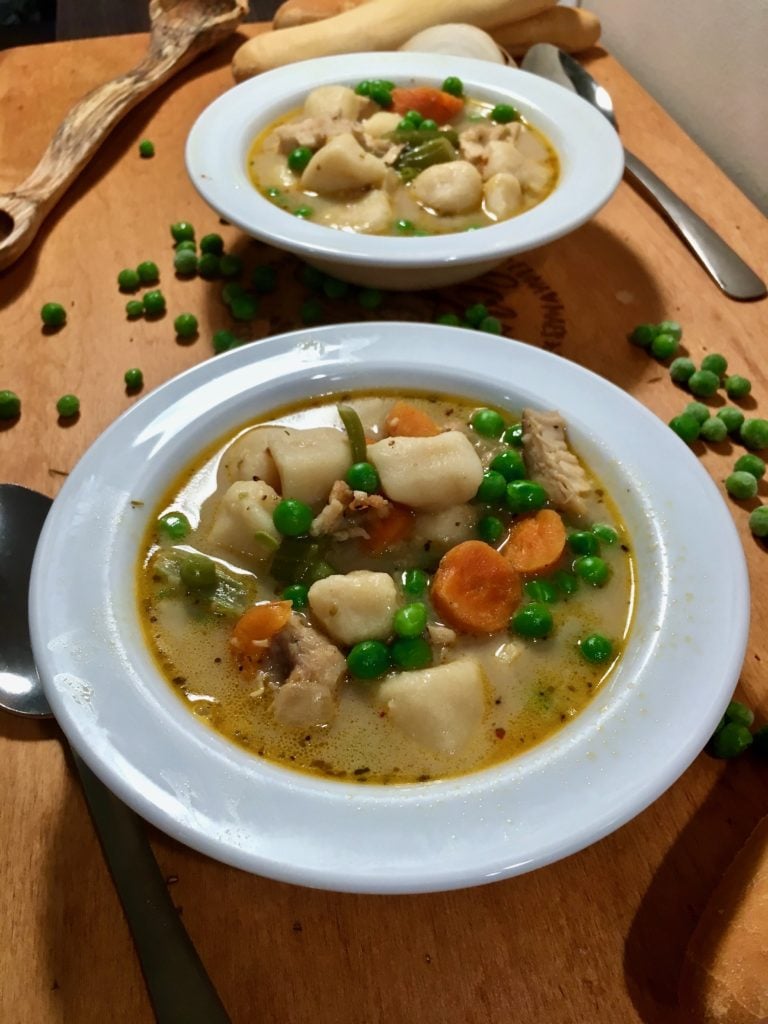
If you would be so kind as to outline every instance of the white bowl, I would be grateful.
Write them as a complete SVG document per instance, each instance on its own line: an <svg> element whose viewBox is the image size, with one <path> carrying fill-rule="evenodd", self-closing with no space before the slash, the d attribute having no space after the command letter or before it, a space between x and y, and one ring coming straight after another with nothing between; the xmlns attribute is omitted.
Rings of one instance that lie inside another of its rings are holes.
<svg viewBox="0 0 768 1024"><path fill-rule="evenodd" d="M296 63L255 77L228 90L205 109L193 126L186 145L186 167L198 192L221 216L256 238L298 255L331 275L362 285L409 290L447 285L482 274L513 255L545 244L581 226L607 202L620 181L624 163L619 137L607 120L584 100L560 86L523 71L475 59L406 52L345 54ZM382 237L338 230L300 219L278 208L258 192L247 174L247 156L255 136L273 120L300 105L309 90L323 84L355 84L365 78L384 77L405 85L415 82L439 85L448 74L460 76L469 95L489 102L510 102L550 138L561 160L561 177L552 194L536 207L504 222L475 231L425 237Z"/></svg>
<svg viewBox="0 0 768 1024"><path fill-rule="evenodd" d="M734 689L746 645L749 599L745 560L732 518L712 479L669 427L620 389L573 363L525 344L457 328L407 323L367 323L308 329L245 346L194 367L138 402L98 439L69 476L46 522L33 567L30 608L33 649L51 706L66 735L97 775L138 813L179 840L222 861L274 878L329 889L365 892L416 892L474 885L530 870L588 845L628 821L674 782L709 739ZM635 620L624 656L609 682L582 713L554 736L518 758L472 775L419 785L361 786L305 775L252 756L195 718L160 674L143 640L135 586L137 560L147 524L170 481L213 441L275 407L331 392L404 386L464 395L514 409L526 404L563 411L573 442L615 497L633 540L638 576Z"/></svg>

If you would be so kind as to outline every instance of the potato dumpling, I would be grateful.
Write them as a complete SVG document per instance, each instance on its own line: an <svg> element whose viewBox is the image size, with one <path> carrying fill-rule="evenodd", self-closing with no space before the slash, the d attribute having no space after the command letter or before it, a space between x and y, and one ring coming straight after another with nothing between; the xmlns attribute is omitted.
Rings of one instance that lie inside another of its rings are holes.
<svg viewBox="0 0 768 1024"><path fill-rule="evenodd" d="M339 228L349 228L367 233L384 231L393 217L391 202L386 193L379 189L374 189L360 197L344 203L334 203L321 213L318 220L323 223Z"/></svg>
<svg viewBox="0 0 768 1024"><path fill-rule="evenodd" d="M458 214L479 207L482 199L482 177L476 167L467 161L458 160L447 163L437 164L427 168L414 180L412 187L413 194L417 201L441 214Z"/></svg>
<svg viewBox="0 0 768 1024"><path fill-rule="evenodd" d="M273 512L280 499L272 487L262 481L243 480L231 485L218 503L209 534L209 542L217 546L258 559L265 559L273 553L275 544L279 542L280 536L273 523Z"/></svg>
<svg viewBox="0 0 768 1024"><path fill-rule="evenodd" d="M329 117L333 119L342 119L355 120L368 103L365 97L358 96L351 88L340 85L331 85L314 88L308 95L304 105L304 112L306 117Z"/></svg>
<svg viewBox="0 0 768 1024"><path fill-rule="evenodd" d="M514 174L507 172L499 172L485 182L484 189L485 205L486 211L498 220L502 220L511 216L520 206L522 199L522 189L519 181Z"/></svg>
<svg viewBox="0 0 768 1024"><path fill-rule="evenodd" d="M393 618L397 607L397 592L391 576L387 573L364 570L356 570L343 575L333 575L314 583L309 589L309 606L327 634L338 642L349 646L367 639L386 639L391 635Z"/></svg>
<svg viewBox="0 0 768 1024"><path fill-rule="evenodd" d="M314 154L301 175L300 183L303 189L319 192L336 192L378 185L382 182L387 168L382 160L363 149L351 133L342 133L332 138Z"/></svg>
<svg viewBox="0 0 768 1024"><path fill-rule="evenodd" d="M483 468L480 458L466 435L457 431L447 431L433 437L398 437L388 438L369 446L367 456L379 474L383 492L392 500L419 509L442 509L468 501L475 496L483 475Z"/></svg>

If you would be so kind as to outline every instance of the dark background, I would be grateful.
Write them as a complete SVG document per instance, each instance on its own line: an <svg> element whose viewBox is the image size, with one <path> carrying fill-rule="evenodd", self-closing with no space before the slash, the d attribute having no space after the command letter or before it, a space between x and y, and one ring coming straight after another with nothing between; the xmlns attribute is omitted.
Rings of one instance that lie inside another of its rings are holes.
<svg viewBox="0 0 768 1024"><path fill-rule="evenodd" d="M39 42L146 31L148 27L148 0L0 0L0 49ZM249 21L269 21L281 0L250 0Z"/></svg>

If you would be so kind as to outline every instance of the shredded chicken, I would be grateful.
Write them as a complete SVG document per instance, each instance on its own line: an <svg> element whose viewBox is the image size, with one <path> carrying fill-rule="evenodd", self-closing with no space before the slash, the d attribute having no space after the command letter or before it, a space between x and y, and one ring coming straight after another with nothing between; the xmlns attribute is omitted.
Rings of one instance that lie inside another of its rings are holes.
<svg viewBox="0 0 768 1024"><path fill-rule="evenodd" d="M457 636L456 632L448 627L435 623L430 623L427 627L427 631L431 642L437 645L444 646L452 645L456 642Z"/></svg>
<svg viewBox="0 0 768 1024"><path fill-rule="evenodd" d="M518 121L505 124L492 124L480 123L469 127L461 132L459 136L459 147L461 155L464 159L476 165L485 163L487 159L487 144L493 141L516 141L521 127Z"/></svg>
<svg viewBox="0 0 768 1024"><path fill-rule="evenodd" d="M310 527L310 535L315 536L333 534L336 539L343 540L355 537L367 538L369 535L363 524L368 514L373 513L379 518L384 518L390 513L391 503L381 495L371 494L360 490L354 491L342 480L337 480L332 486L327 504L313 520Z"/></svg>
<svg viewBox="0 0 768 1024"><path fill-rule="evenodd" d="M591 490L585 471L567 444L565 423L558 412L537 412L527 409L522 413L523 437L523 454L530 477L545 488L555 508L577 517L583 517L587 510L583 499Z"/></svg>
<svg viewBox="0 0 768 1024"><path fill-rule="evenodd" d="M313 150L317 150L331 138L337 135L351 132L355 122L341 118L335 119L328 116L306 118L301 121L288 124L275 128L274 135L278 138L279 152L287 154L297 147L307 147Z"/></svg>
<svg viewBox="0 0 768 1024"><path fill-rule="evenodd" d="M273 703L273 714L281 724L291 727L329 726L336 716L338 691L346 672L346 660L337 647L293 613L287 625L274 636L269 650L277 673L288 676L275 692Z"/></svg>

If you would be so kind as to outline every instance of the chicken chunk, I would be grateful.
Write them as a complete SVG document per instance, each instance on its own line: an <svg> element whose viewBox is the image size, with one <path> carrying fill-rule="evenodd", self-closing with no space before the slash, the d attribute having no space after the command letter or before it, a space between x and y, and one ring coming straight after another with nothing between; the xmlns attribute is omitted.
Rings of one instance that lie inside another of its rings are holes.
<svg viewBox="0 0 768 1024"><path fill-rule="evenodd" d="M209 541L219 547L260 560L268 559L281 539L273 523L273 512L280 499L275 490L263 481L244 480L231 485L218 503L209 535Z"/></svg>
<svg viewBox="0 0 768 1024"><path fill-rule="evenodd" d="M584 498L590 491L590 485L584 469L568 445L565 422L557 411L541 412L525 409L522 415L523 434L522 443L524 460L531 478L543 486L556 509L580 518L586 515L587 510Z"/></svg>
<svg viewBox="0 0 768 1024"><path fill-rule="evenodd" d="M279 152L286 155L298 147L306 147L314 151L319 149L335 136L351 132L353 128L353 122L349 120L332 118L328 116L315 116L277 127L272 136L276 141Z"/></svg>
<svg viewBox="0 0 768 1024"><path fill-rule="evenodd" d="M513 173L524 163L525 159L512 141L492 141L487 146L483 172L483 176L486 181L490 179L496 174L504 172Z"/></svg>
<svg viewBox="0 0 768 1024"><path fill-rule="evenodd" d="M482 724L486 704L483 674L479 664L474 658L463 658L424 670L400 673L379 685L378 698L386 707L389 719L393 724L421 746L438 753L455 753L467 745Z"/></svg>
<svg viewBox="0 0 768 1024"><path fill-rule="evenodd" d="M428 167L418 175L411 187L414 198L424 206L444 215L463 213L479 207L482 199L482 178L478 170L469 162L462 160L456 160L451 162L438 164Z"/></svg>
<svg viewBox="0 0 768 1024"><path fill-rule="evenodd" d="M431 437L397 437L387 438L368 447L368 458L378 472L384 494L393 501L419 509L445 509L468 501L475 496L483 475L483 467L478 455L468 438L460 431L446 431Z"/></svg>
<svg viewBox="0 0 768 1024"><path fill-rule="evenodd" d="M378 185L382 182L387 168L382 160L365 151L351 132L346 132L333 137L320 149L315 153L302 173L300 181L302 189L323 193L343 191Z"/></svg>
<svg viewBox="0 0 768 1024"><path fill-rule="evenodd" d="M330 725L336 716L338 692L346 672L346 660L336 646L306 624L294 612L289 622L273 639L270 652L276 662L282 665L283 673L288 676L275 692L272 706L274 717L283 725L295 728L321 727Z"/></svg>
<svg viewBox="0 0 768 1024"><path fill-rule="evenodd" d="M385 640L391 635L393 618L397 607L397 591L392 577L388 573L358 570L342 575L333 575L316 582L309 588L309 607L322 627L332 639L348 647L367 639Z"/></svg>

